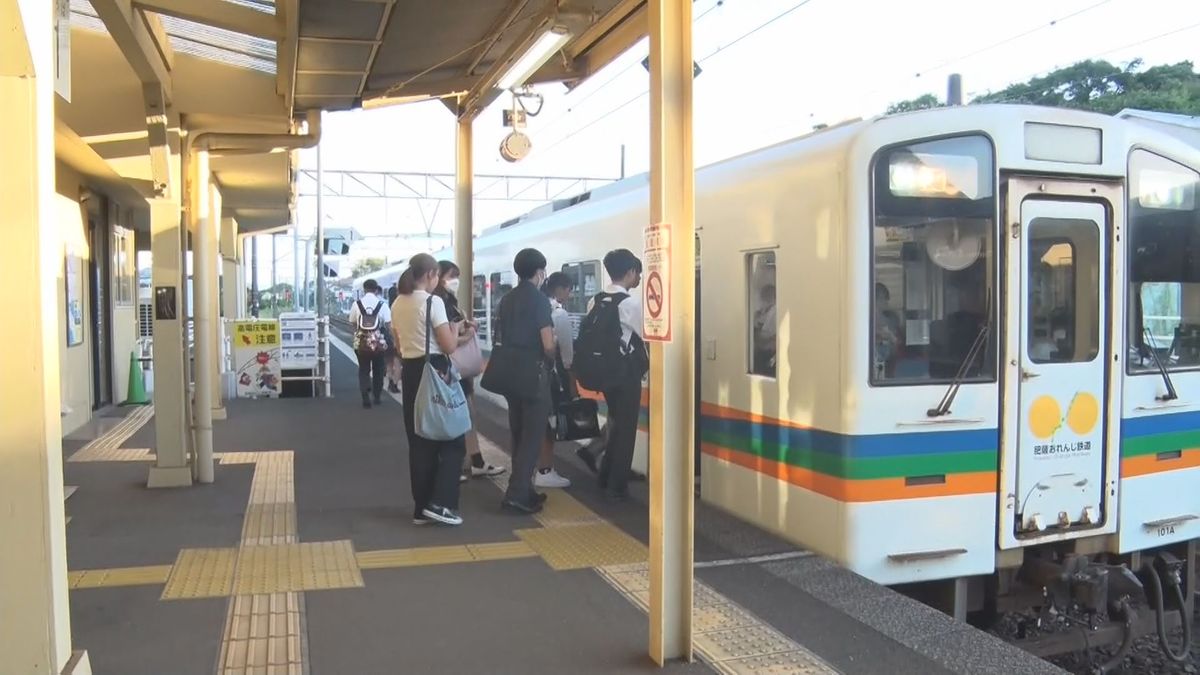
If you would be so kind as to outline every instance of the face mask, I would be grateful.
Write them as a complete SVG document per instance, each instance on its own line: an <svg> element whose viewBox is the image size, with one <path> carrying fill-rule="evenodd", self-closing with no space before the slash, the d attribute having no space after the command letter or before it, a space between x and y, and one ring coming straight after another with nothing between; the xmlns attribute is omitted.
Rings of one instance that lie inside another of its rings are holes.
<svg viewBox="0 0 1200 675"><path fill-rule="evenodd" d="M450 279L445 282L445 286L447 290L453 294L457 295L460 285L460 279L454 278L456 279Z"/></svg>

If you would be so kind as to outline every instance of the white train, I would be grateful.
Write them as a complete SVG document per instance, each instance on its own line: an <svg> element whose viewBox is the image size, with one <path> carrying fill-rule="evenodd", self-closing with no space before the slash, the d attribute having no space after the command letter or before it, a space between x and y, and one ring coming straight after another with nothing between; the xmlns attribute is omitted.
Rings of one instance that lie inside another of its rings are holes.
<svg viewBox="0 0 1200 675"><path fill-rule="evenodd" d="M1134 122L1076 111L1018 106L967 106L857 121L724 161L697 171L695 208L703 282L699 303L700 429L703 499L887 585L949 580L947 610L1003 606L1024 580L1053 594L1055 602L1121 615L1120 596L1135 577L1107 572L1130 567L1153 592L1145 562L1155 556L1168 596L1179 573L1190 592L1194 558L1200 520L1200 151ZM647 181L643 175L547 206L482 234L475 242L474 313L485 324L514 279L510 264L517 250L532 245L579 283L569 309L578 315L607 281L599 260L613 247L641 250L642 227L649 221Z"/></svg>

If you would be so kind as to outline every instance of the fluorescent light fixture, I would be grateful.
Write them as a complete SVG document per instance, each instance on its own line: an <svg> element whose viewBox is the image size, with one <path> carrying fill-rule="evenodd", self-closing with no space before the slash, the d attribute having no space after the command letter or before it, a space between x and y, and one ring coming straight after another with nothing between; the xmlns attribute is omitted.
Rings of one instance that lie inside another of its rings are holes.
<svg viewBox="0 0 1200 675"><path fill-rule="evenodd" d="M539 36L533 43L504 73L496 83L496 87L502 90L507 90L522 85L558 50L570 39L571 35L565 27L559 26L554 26Z"/></svg>

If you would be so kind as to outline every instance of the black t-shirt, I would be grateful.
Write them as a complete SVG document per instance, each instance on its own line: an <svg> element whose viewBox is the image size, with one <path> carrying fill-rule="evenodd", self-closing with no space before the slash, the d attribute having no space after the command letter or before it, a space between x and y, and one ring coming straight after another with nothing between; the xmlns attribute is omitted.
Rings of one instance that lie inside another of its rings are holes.
<svg viewBox="0 0 1200 675"><path fill-rule="evenodd" d="M449 322L456 323L465 320L465 316L460 309L457 297L452 293L446 290L439 288L435 294L442 298L446 308L447 318Z"/></svg>
<svg viewBox="0 0 1200 675"><path fill-rule="evenodd" d="M541 329L552 326L550 299L545 295L530 281L523 281L501 299L498 315L497 337L499 342L510 347L524 348L542 350Z"/></svg>

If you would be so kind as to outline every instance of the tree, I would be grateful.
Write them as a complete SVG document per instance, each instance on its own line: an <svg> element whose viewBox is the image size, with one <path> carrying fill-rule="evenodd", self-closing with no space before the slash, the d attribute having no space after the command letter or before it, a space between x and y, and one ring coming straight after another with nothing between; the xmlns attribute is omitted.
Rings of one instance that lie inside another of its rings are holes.
<svg viewBox="0 0 1200 675"><path fill-rule="evenodd" d="M886 113L891 114L909 112L934 108L945 106L934 94L925 94L917 98L901 101L893 104L888 107Z"/></svg>
<svg viewBox="0 0 1200 675"><path fill-rule="evenodd" d="M384 268L387 264L386 258L371 257L359 261L352 267L352 276L356 278L366 275Z"/></svg>
<svg viewBox="0 0 1200 675"><path fill-rule="evenodd" d="M1200 114L1200 74L1194 71L1192 62L1185 61L1174 64L1155 66L1141 72L1142 60L1137 59L1122 68L1105 61L1087 60L973 99L972 103L1021 103L1086 110L1112 115L1129 108L1193 115Z"/></svg>
<svg viewBox="0 0 1200 675"><path fill-rule="evenodd" d="M1086 60L975 98L970 103L1018 103L1079 109L1112 115L1129 108L1193 115L1200 115L1200 73L1195 72L1192 61L1184 61L1176 64L1155 66L1142 71L1143 60L1136 59L1122 68L1102 60ZM932 93L893 104L886 109L889 114L939 107L943 105Z"/></svg>

